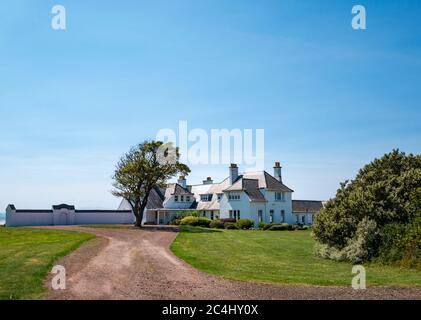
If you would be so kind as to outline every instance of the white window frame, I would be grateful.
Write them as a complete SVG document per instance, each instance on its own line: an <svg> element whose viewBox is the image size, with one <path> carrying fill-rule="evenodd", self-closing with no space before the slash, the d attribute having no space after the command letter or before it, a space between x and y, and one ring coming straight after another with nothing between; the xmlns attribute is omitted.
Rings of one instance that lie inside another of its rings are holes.
<svg viewBox="0 0 421 320"><path fill-rule="evenodd" d="M280 201L284 202L285 200L285 192L275 192L275 199L276 201Z"/></svg>
<svg viewBox="0 0 421 320"><path fill-rule="evenodd" d="M229 200L237 201L241 200L240 194L229 194Z"/></svg>
<svg viewBox="0 0 421 320"><path fill-rule="evenodd" d="M258 210L258 219L259 223L263 222L263 210Z"/></svg>

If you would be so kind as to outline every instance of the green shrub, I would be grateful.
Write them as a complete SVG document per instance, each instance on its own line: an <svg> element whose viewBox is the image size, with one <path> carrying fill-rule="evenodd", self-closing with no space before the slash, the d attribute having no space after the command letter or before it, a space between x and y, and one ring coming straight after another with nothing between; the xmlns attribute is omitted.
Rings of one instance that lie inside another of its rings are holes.
<svg viewBox="0 0 421 320"><path fill-rule="evenodd" d="M239 229L242 229L247 230L253 227L254 223L254 221L250 219L240 219L237 221L237 225Z"/></svg>
<svg viewBox="0 0 421 320"><path fill-rule="evenodd" d="M263 226L263 230L266 231L267 230L275 224L266 224Z"/></svg>
<svg viewBox="0 0 421 320"><path fill-rule="evenodd" d="M186 217L192 216L193 217L199 217L199 213L196 211L190 211L184 210L186 211L181 211L176 213L176 218L181 220L182 219Z"/></svg>
<svg viewBox="0 0 421 320"><path fill-rule="evenodd" d="M271 225L271 227L267 230L272 231L288 231L293 230L293 226L285 223L282 224L275 224Z"/></svg>
<svg viewBox="0 0 421 320"><path fill-rule="evenodd" d="M180 225L182 219L174 218L176 219L173 219L170 223L170 225Z"/></svg>
<svg viewBox="0 0 421 320"><path fill-rule="evenodd" d="M182 218L180 222L180 225L189 225L194 226L198 225L198 221L199 221L198 217L189 216L185 216L187 217Z"/></svg>
<svg viewBox="0 0 421 320"><path fill-rule="evenodd" d="M364 262L374 256L373 250L379 246L375 243L379 241L379 235L377 229L377 225L375 221L365 218L358 225L355 237L348 240L347 245L343 248L339 249L328 245L319 245L315 247L315 254L324 258L328 258L333 260L344 261L344 260L349 261L355 264Z"/></svg>
<svg viewBox="0 0 421 320"><path fill-rule="evenodd" d="M417 218L412 224L401 224L395 223L386 225L381 231L380 235L382 243L379 252L379 261L389 264L394 264L405 267L421 269L421 218Z"/></svg>
<svg viewBox="0 0 421 320"><path fill-rule="evenodd" d="M375 160L361 169L354 180L342 183L334 198L330 199L316 216L314 225L312 229L314 237L319 244L319 255L334 257L361 263L375 258L379 258L387 261L399 259L399 250L417 250L413 240L402 240L409 246L398 244L392 241L397 234L402 234L397 225L405 225L407 229L420 216L421 192L421 155L404 154L397 149L381 158ZM393 227L386 227L389 225L396 225Z"/></svg>
<svg viewBox="0 0 421 320"><path fill-rule="evenodd" d="M199 218L198 226L209 228L212 221L211 219L204 217L199 217L198 220Z"/></svg>
<svg viewBox="0 0 421 320"><path fill-rule="evenodd" d="M263 229L263 231L266 225L264 222L259 222L258 228L261 229Z"/></svg>
<svg viewBox="0 0 421 320"><path fill-rule="evenodd" d="M238 229L238 227L236 223L230 222L225 222L224 224L224 228L227 229L232 229L230 230L237 229Z"/></svg>
<svg viewBox="0 0 421 320"><path fill-rule="evenodd" d="M291 229L294 230L301 231L305 230L309 230L310 228L310 226L299 224L294 224L296 225L291 225Z"/></svg>
<svg viewBox="0 0 421 320"><path fill-rule="evenodd" d="M222 221L218 220L214 220L210 222L210 228L212 228L223 229L224 227L224 223Z"/></svg>
<svg viewBox="0 0 421 320"><path fill-rule="evenodd" d="M203 217L202 217L186 216L188 217L184 217L180 222L180 225L186 225L195 226L208 227L210 226L211 220L207 218Z"/></svg>

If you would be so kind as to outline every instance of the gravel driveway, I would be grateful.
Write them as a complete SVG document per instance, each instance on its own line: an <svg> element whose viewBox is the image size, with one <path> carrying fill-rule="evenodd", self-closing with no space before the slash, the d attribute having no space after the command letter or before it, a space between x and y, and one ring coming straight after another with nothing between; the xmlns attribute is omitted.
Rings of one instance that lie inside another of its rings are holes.
<svg viewBox="0 0 421 320"><path fill-rule="evenodd" d="M67 226L52 228L59 229L81 231L97 234L97 238L89 242L58 262L66 268L66 290L55 291L50 289L46 299L190 299L339 299L421 299L421 288L403 288L381 287L369 288L364 291L355 291L350 288L288 285L276 285L226 280L220 277L205 274L195 269L172 254L169 247L177 234L173 229L165 230L149 229L145 230L125 229L105 229ZM46 286L50 287L51 275L46 282Z"/></svg>

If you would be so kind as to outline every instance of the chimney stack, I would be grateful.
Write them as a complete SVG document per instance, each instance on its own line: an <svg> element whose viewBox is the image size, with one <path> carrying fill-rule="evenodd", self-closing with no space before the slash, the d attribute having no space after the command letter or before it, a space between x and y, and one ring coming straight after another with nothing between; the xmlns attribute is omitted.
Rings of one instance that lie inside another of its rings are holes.
<svg viewBox="0 0 421 320"><path fill-rule="evenodd" d="M180 185L184 188L188 187L187 186L186 184L186 180L185 176L180 176L178 180L178 184Z"/></svg>
<svg viewBox="0 0 421 320"><path fill-rule="evenodd" d="M213 184L213 181L211 177L207 177L207 179L205 180L203 180L203 184L205 185L209 184Z"/></svg>
<svg viewBox="0 0 421 320"><path fill-rule="evenodd" d="M275 162L274 171L274 176L278 181L282 183L282 171L281 173L282 168L280 164L280 162Z"/></svg>
<svg viewBox="0 0 421 320"><path fill-rule="evenodd" d="M231 186L237 179L238 177L238 168L237 164L231 164L229 170L229 176Z"/></svg>

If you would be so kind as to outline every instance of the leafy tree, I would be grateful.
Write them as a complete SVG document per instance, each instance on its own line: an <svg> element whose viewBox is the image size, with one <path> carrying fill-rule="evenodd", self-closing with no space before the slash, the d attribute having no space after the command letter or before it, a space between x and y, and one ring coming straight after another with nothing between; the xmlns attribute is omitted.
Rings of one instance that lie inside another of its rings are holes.
<svg viewBox="0 0 421 320"><path fill-rule="evenodd" d="M335 197L327 202L325 206L317 216L313 230L314 235L319 244L317 248L319 254L326 257L350 260L354 262L360 262L368 260L378 255L378 251L382 244L382 229L389 224L408 224L413 222L415 218L420 216L421 156L403 153L398 150L395 150L381 158L375 160L361 169L354 180L342 183Z"/></svg>
<svg viewBox="0 0 421 320"><path fill-rule="evenodd" d="M165 144L159 141L146 141L136 146L131 148L129 152L122 156L117 165L113 177L114 182L113 185L115 189L112 192L113 195L126 199L130 205L136 218L135 226L140 227L143 218L143 214L146 207L150 193L156 187L164 187L169 179L178 174L187 175L190 171L187 165L179 162L180 155L178 149L173 147L172 144Z"/></svg>

